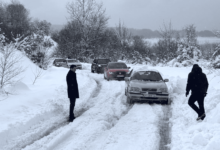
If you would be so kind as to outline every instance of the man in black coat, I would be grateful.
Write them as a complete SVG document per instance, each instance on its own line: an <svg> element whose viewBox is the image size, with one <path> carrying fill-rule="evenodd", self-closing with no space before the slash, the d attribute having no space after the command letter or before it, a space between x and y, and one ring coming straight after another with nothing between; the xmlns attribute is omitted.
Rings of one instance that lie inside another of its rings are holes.
<svg viewBox="0 0 220 150"><path fill-rule="evenodd" d="M71 65L70 68L70 69L66 77L67 85L67 87L68 97L70 101L70 105L69 120L71 122L75 119L74 112L73 114L75 105L76 98L79 98L78 84L76 79L76 75L75 70L76 72L76 67L75 65Z"/></svg>
<svg viewBox="0 0 220 150"><path fill-rule="evenodd" d="M189 106L195 111L197 112L198 116L197 121L201 119L202 120L204 119L206 115L205 116L204 103L204 99L207 93L208 85L208 81L206 75L203 73L201 68L196 64L194 64L191 72L189 73L188 78L186 89L186 97L188 96L190 89L191 91L191 95L188 102ZM197 100L199 107L196 106L195 103Z"/></svg>

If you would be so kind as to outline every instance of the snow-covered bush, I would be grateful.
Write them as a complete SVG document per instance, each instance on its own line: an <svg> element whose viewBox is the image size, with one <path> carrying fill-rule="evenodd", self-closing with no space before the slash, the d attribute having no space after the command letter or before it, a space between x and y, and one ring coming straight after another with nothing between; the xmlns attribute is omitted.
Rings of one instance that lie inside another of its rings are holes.
<svg viewBox="0 0 220 150"><path fill-rule="evenodd" d="M211 65L212 63L212 67L216 68L220 68L220 43L216 45L215 51L212 56L212 62ZM216 36L219 37L220 37L220 33L218 32L216 32Z"/></svg>
<svg viewBox="0 0 220 150"><path fill-rule="evenodd" d="M197 62L201 58L202 54L200 50L195 46L189 46L183 43L182 43L178 44L177 56L178 55L176 59L178 61L174 64L177 66L179 66L181 63L181 66L188 66L193 64Z"/></svg>
<svg viewBox="0 0 220 150"><path fill-rule="evenodd" d="M212 62L212 67L216 68L220 68L220 55L217 55L213 61Z"/></svg>
<svg viewBox="0 0 220 150"><path fill-rule="evenodd" d="M5 42L5 38L4 34L1 34L0 32L0 49L2 47L4 42ZM0 27L0 31L1 33L1 29Z"/></svg>

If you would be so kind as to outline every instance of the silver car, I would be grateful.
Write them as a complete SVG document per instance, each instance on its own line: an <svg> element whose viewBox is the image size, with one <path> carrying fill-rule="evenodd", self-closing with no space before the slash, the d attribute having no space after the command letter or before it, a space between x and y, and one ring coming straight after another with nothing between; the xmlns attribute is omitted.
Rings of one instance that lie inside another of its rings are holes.
<svg viewBox="0 0 220 150"><path fill-rule="evenodd" d="M72 65L76 65L77 70L78 69L82 69L82 65L79 60L73 59L66 59L67 66L68 68Z"/></svg>
<svg viewBox="0 0 220 150"><path fill-rule="evenodd" d="M130 75L130 77L126 77L125 80L125 94L127 97L127 103L132 104L135 102L159 102L163 103L168 104L170 103L169 99L169 95L167 86L165 82L167 82L170 80L166 79L163 80L163 79L160 73L156 70L142 70L138 71L133 71Z"/></svg>

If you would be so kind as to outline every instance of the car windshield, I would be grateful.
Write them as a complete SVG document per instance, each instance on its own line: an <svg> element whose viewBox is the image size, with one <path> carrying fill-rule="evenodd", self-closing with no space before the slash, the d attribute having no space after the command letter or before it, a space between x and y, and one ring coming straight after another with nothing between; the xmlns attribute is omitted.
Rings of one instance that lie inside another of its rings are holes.
<svg viewBox="0 0 220 150"><path fill-rule="evenodd" d="M127 69L127 68L126 64L122 63L109 63L108 66L108 68L113 69L117 68L120 69Z"/></svg>
<svg viewBox="0 0 220 150"><path fill-rule="evenodd" d="M71 63L76 62L78 62L78 60L67 60L67 62Z"/></svg>
<svg viewBox="0 0 220 150"><path fill-rule="evenodd" d="M136 80L151 81L159 81L163 80L161 76L158 72L150 71L140 71L135 73L134 73L131 78L131 80Z"/></svg>
<svg viewBox="0 0 220 150"><path fill-rule="evenodd" d="M108 64L106 63L111 62L107 59L101 59L96 61L98 62L96 63L101 64Z"/></svg>

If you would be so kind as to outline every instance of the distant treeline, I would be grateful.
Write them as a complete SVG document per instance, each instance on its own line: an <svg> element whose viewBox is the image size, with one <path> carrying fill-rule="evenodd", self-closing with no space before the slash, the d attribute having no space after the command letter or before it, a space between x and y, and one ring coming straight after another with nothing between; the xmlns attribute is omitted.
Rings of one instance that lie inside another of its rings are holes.
<svg viewBox="0 0 220 150"><path fill-rule="evenodd" d="M138 29L128 28L129 30L132 34L133 35L140 36L146 38L160 38L161 36L160 37L160 32L157 30L153 31L150 29ZM196 33L198 37L215 37L215 35L212 31L208 30L205 30L201 31L197 31ZM65 26L63 25L53 25L51 26L52 30L56 30L59 31ZM182 35L184 34L184 30L175 30L175 32L179 32L181 36Z"/></svg>

